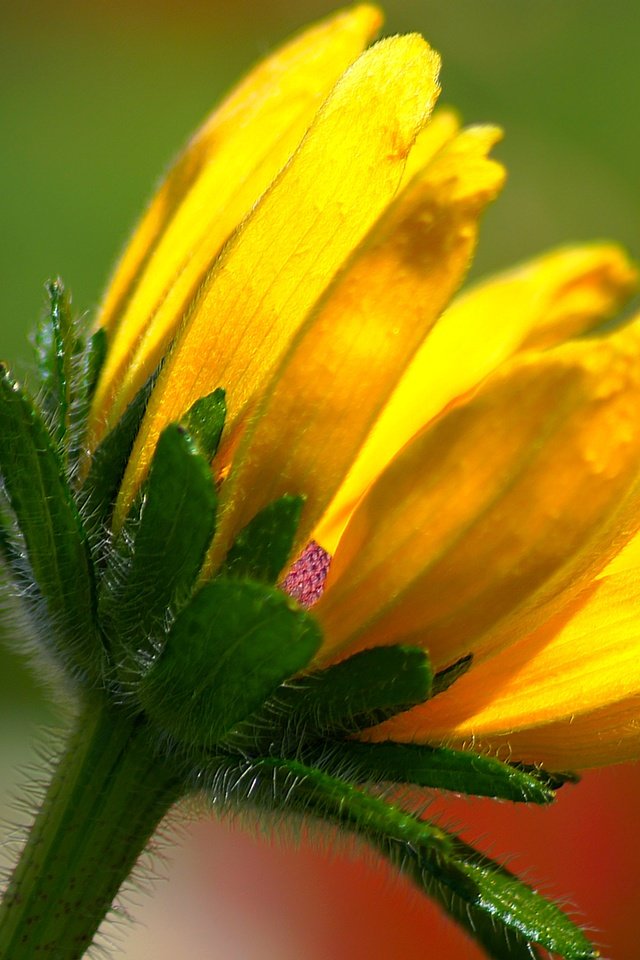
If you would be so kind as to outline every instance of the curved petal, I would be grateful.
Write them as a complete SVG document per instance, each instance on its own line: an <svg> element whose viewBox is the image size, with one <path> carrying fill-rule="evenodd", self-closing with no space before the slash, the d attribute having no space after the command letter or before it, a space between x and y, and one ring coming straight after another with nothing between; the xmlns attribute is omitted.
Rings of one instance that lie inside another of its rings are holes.
<svg viewBox="0 0 640 960"><path fill-rule="evenodd" d="M263 506L287 492L303 493L307 500L297 542L302 546L352 462L358 448L417 347L464 276L475 245L479 216L503 183L504 169L486 155L501 132L493 128L468 128L451 141L400 194L354 254L292 344L275 374L262 405L249 427L221 495L226 512L219 529L211 563L222 556L232 536Z"/></svg>
<svg viewBox="0 0 640 960"><path fill-rule="evenodd" d="M362 55L341 79L319 113L295 155L226 247L197 299L157 382L122 488L117 514L119 519L137 489L163 426L179 417L199 397L222 385L227 389L228 429L232 432L240 411L263 388L282 354L314 304L354 248L358 245L396 192L411 145L430 114L439 89L437 83L439 58L418 35L384 39Z"/></svg>
<svg viewBox="0 0 640 960"><path fill-rule="evenodd" d="M568 606L533 633L476 666L441 695L371 731L372 738L469 744L503 752L508 743L514 759L582 767L640 755L640 567L616 576L602 577Z"/></svg>
<svg viewBox="0 0 640 960"><path fill-rule="evenodd" d="M476 386L511 355L524 348L546 346L583 332L613 314L636 287L637 275L624 253L615 246L602 244L558 250L495 277L466 291L445 311L413 359L313 537L330 553L334 553L342 532L360 497L379 472L420 428L454 400Z"/></svg>
<svg viewBox="0 0 640 960"><path fill-rule="evenodd" d="M636 760L640 757L640 696L633 696L590 713L501 737L492 737L490 743L478 742L478 748L500 754L504 758L545 765L550 770L578 770Z"/></svg>
<svg viewBox="0 0 640 960"><path fill-rule="evenodd" d="M406 186L414 177L421 174L424 169L432 160L438 152L453 141L460 131L460 125L458 114L450 108L436 108L427 125L419 133L407 159L403 175L402 186Z"/></svg>
<svg viewBox="0 0 640 960"><path fill-rule="evenodd" d="M116 269L97 321L110 333L110 349L94 406L94 444L106 421L113 422L157 362L157 350L165 347L183 316L186 304L230 233L251 208L295 150L323 100L343 72L370 41L381 23L381 14L372 6L359 6L335 16L305 31L256 67L212 115L188 145L157 192ZM134 369L121 384L137 344L151 323L155 336L139 348ZM180 288L171 289L177 280Z"/></svg>
<svg viewBox="0 0 640 960"><path fill-rule="evenodd" d="M522 354L482 386L471 399L445 414L408 444L361 501L339 545L321 599L314 610L325 631L327 653L395 642L425 643L437 668L471 652L478 658L537 627L544 605L565 603L608 562L620 546L621 530L627 538L640 526L640 446L637 441L640 418L640 325L639 321L613 336L572 342L547 352Z"/></svg>
<svg viewBox="0 0 640 960"><path fill-rule="evenodd" d="M623 547L620 552L616 554L603 571L603 575L610 575L614 576L625 571L633 568L640 567L640 533L635 533Z"/></svg>

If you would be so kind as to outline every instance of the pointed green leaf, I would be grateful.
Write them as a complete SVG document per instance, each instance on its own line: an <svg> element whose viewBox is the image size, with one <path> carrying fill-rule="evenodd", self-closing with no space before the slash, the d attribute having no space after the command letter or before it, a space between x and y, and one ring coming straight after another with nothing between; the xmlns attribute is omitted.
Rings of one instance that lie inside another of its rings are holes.
<svg viewBox="0 0 640 960"><path fill-rule="evenodd" d="M414 878L420 887L425 887L429 894L474 941L480 945L491 960L541 960L542 956L535 946L515 931L506 927L493 916L486 914L461 898L452 893L449 887L433 879L426 884L421 870L419 876ZM410 876L412 871L407 871Z"/></svg>
<svg viewBox="0 0 640 960"><path fill-rule="evenodd" d="M387 646L363 651L338 664L295 680L278 691L263 713L255 719L255 727L259 736L265 733L273 739L281 739L285 753L302 739L315 739L332 734L348 734L380 722L425 700L429 696L432 676L428 655L421 649L399 646Z"/></svg>
<svg viewBox="0 0 640 960"><path fill-rule="evenodd" d="M546 787L554 791L559 789L568 783L575 784L580 782L580 775L572 771L550 771L545 768L538 765L519 763L512 763L512 768L525 773L533 777Z"/></svg>
<svg viewBox="0 0 640 960"><path fill-rule="evenodd" d="M526 885L507 869L458 840L456 858L462 870L477 887L479 893L474 906L517 932L523 937L569 960L594 960L599 954L579 927L557 906Z"/></svg>
<svg viewBox="0 0 640 960"><path fill-rule="evenodd" d="M280 683L305 667L320 646L321 634L314 620L279 590L255 582L218 579L204 586L176 619L163 651L140 683L139 698L150 718L179 740L187 744L211 746L263 703Z"/></svg>
<svg viewBox="0 0 640 960"><path fill-rule="evenodd" d="M139 391L115 426L107 435L91 456L89 470L80 491L79 498L87 527L93 540L101 544L112 514L118 491L152 390L158 375L154 373Z"/></svg>
<svg viewBox="0 0 640 960"><path fill-rule="evenodd" d="M43 319L36 333L36 346L38 357L38 366L42 390L43 403L53 425L53 435L58 442L63 440L69 428L74 355L77 348L77 334L72 316L70 299L60 278L48 283L46 288L49 299L47 315Z"/></svg>
<svg viewBox="0 0 640 960"><path fill-rule="evenodd" d="M226 411L225 392L223 388L218 388L210 394L195 401L184 416L181 422L192 438L205 458L211 461L217 452L225 421Z"/></svg>
<svg viewBox="0 0 640 960"><path fill-rule="evenodd" d="M87 345L86 358L86 387L85 391L87 406L92 401L100 374L106 358L108 346L108 340L105 328L98 328L91 336Z"/></svg>
<svg viewBox="0 0 640 960"><path fill-rule="evenodd" d="M73 358L69 398L71 403L66 445L68 450L70 471L73 477L85 451L87 424L92 399L100 372L106 356L107 344L106 332L100 328L87 341L82 330L78 331L77 353Z"/></svg>
<svg viewBox="0 0 640 960"><path fill-rule="evenodd" d="M465 674L471 666L473 661L473 654L468 654L444 669L437 672L434 677L431 695L433 698L446 690Z"/></svg>
<svg viewBox="0 0 640 960"><path fill-rule="evenodd" d="M104 585L100 598L100 614L106 633L114 643L131 650L131 643L142 645L146 637L162 635L168 614L187 600L197 577L214 530L217 498L208 462L196 449L189 436L182 428L174 424L166 428L160 436L142 498L140 512L134 521L127 521L115 545L111 565L105 572Z"/></svg>
<svg viewBox="0 0 640 960"><path fill-rule="evenodd" d="M4 561L9 572L14 576L18 574L20 555L16 542L16 523L15 518L3 486L0 483L0 560Z"/></svg>
<svg viewBox="0 0 640 960"><path fill-rule="evenodd" d="M297 531L304 502L304 498L300 496L285 495L262 509L238 535L227 555L222 571L222 575L243 578L247 577L269 583L276 583L290 555Z"/></svg>
<svg viewBox="0 0 640 960"><path fill-rule="evenodd" d="M57 635L57 653L92 676L100 667L101 647L95 634L94 617L95 604L92 572L85 532L47 428L32 404L3 367L0 374L0 468L8 496L25 541L30 565L53 622L53 629Z"/></svg>
<svg viewBox="0 0 640 960"><path fill-rule="evenodd" d="M373 781L388 780L479 796L542 804L553 801L555 792L533 775L503 763L495 758L479 755L469 751L458 751L446 748L389 742L375 743L349 742L336 745L336 759L362 771L362 776Z"/></svg>
<svg viewBox="0 0 640 960"><path fill-rule="evenodd" d="M70 297L59 278L47 284L49 310L38 326L35 339L41 388L40 396L54 440L59 444L69 476L74 476L80 457L86 433L88 412L100 369L106 354L106 333L102 329L88 339L86 319L73 316Z"/></svg>

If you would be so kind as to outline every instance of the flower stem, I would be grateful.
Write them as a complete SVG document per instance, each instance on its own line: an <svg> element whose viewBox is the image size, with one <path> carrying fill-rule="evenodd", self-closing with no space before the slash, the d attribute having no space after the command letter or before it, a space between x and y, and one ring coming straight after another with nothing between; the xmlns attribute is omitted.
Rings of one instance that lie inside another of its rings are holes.
<svg viewBox="0 0 640 960"><path fill-rule="evenodd" d="M35 957L74 960L83 957L117 893L165 813L180 794L180 782L173 769L154 753L142 720L116 714L105 705L92 702L80 714L9 885L0 912L0 956L17 960L31 960Z"/></svg>

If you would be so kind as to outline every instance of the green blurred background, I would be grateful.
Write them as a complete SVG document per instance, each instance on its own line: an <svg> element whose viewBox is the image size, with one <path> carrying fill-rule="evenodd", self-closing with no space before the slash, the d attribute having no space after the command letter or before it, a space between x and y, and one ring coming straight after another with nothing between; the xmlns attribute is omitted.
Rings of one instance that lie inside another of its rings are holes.
<svg viewBox="0 0 640 960"><path fill-rule="evenodd" d="M332 3L278 0L268 3L141 0L49 3L25 0L0 13L0 127L2 186L0 354L25 372L30 362L26 335L43 304L43 281L57 273L65 279L80 310L94 311L114 260L156 180L184 140L236 77L294 29L334 9ZM387 33L420 30L443 55L443 102L455 104L467 120L503 124L507 138L497 151L510 170L503 198L488 212L474 273L495 269L560 242L615 237L640 255L640 132L637 69L639 34L636 4L618 0L434 0L421 2L387 2ZM362 960L475 957L474 950L418 899L371 860L365 866L341 855L329 863L313 840L296 853L272 849L244 835L207 824L195 828L171 870L171 881L144 914L150 927L126 933L122 955L131 960L177 958ZM562 797L554 811L518 811L482 804L455 805L455 819L468 825L472 837L497 835L495 853L525 852L514 863L536 880L548 879L547 892L569 896L577 915L587 919L613 960L637 958L635 927L640 891L635 875L640 850L633 799L640 785L635 767L591 774L582 787ZM0 653L0 802L4 805L18 778L13 765L29 755L27 745L37 724L58 719L21 664L7 653Z"/></svg>

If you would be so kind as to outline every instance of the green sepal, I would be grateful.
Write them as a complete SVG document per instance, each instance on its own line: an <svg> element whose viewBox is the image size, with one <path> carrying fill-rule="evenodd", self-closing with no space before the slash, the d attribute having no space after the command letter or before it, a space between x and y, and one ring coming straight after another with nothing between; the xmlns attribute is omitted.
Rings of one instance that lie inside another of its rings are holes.
<svg viewBox="0 0 640 960"><path fill-rule="evenodd" d="M113 546L110 562L106 568L100 598L100 617L113 648L120 647L124 650L113 651L117 663L121 654L142 647L147 638L157 639L163 634L167 620L189 598L214 531L217 500L208 462L199 452L184 429L175 424L167 427L160 436L140 503L139 515L126 521Z"/></svg>
<svg viewBox="0 0 640 960"><path fill-rule="evenodd" d="M469 751L458 751L447 748L390 742L364 743L350 741L334 745L336 759L355 771L360 771L363 778L375 782L383 780L451 791L458 793L522 802L544 804L554 801L554 791L532 774L503 763L495 758L479 755Z"/></svg>
<svg viewBox="0 0 640 960"><path fill-rule="evenodd" d="M378 723L427 699L430 693L432 676L428 655L422 649L400 646L387 646L363 651L340 663L294 680L278 690L275 696L258 715L238 731L239 741L255 742L258 747L268 738L286 754L305 740L313 742L331 735L349 734Z"/></svg>
<svg viewBox="0 0 640 960"><path fill-rule="evenodd" d="M593 945L589 943L584 933L558 906L530 888L506 868L480 853L460 840L456 840L456 858L462 870L476 886L478 893L475 906L525 938L569 960L594 960L600 955Z"/></svg>
<svg viewBox="0 0 640 960"><path fill-rule="evenodd" d="M50 434L41 416L4 367L0 367L0 468L9 500L24 539L30 565L51 619L50 635L57 655L85 675L96 676L101 670L102 646L95 629L95 599L93 577L86 534Z"/></svg>
<svg viewBox="0 0 640 960"><path fill-rule="evenodd" d="M17 541L19 533L15 516L3 486L0 483L0 558L4 563L14 579L18 584L22 579L21 549Z"/></svg>
<svg viewBox="0 0 640 960"><path fill-rule="evenodd" d="M188 432L204 457L211 461L216 454L224 426L226 414L225 389L219 388L211 393L195 401L181 420L181 424Z"/></svg>
<svg viewBox="0 0 640 960"><path fill-rule="evenodd" d="M555 791L568 783L575 784L579 783L581 778L579 774L573 771L550 771L541 766L518 762L510 764L514 769L524 772L534 777L541 783L552 790Z"/></svg>
<svg viewBox="0 0 640 960"><path fill-rule="evenodd" d="M276 583L289 558L298 528L304 501L303 496L285 495L266 506L243 528L229 550L221 572L225 576L253 579L272 584Z"/></svg>
<svg viewBox="0 0 640 960"><path fill-rule="evenodd" d="M140 683L138 696L149 717L180 742L189 745L210 747L261 705L282 682L305 667L321 645L321 634L315 620L280 591L260 583L219 578L202 587L178 616L168 636L165 647Z"/></svg>
<svg viewBox="0 0 640 960"><path fill-rule="evenodd" d="M74 359L79 349L79 333L73 320L70 299L60 278L47 283L48 309L36 331L35 342L43 408L47 413L55 440L59 442L63 441L69 428Z"/></svg>
<svg viewBox="0 0 640 960"><path fill-rule="evenodd" d="M87 425L91 404L100 373L105 360L108 345L106 331L101 328L92 334L87 341L79 342L80 353L74 358L70 396L72 404L70 426L67 444L71 471L74 472L84 453Z"/></svg>
<svg viewBox="0 0 640 960"><path fill-rule="evenodd" d="M88 531L95 544L101 544L105 535L129 458L157 376L155 372L138 392L114 427L101 442L91 456L89 471L80 490L79 497Z"/></svg>
<svg viewBox="0 0 640 960"><path fill-rule="evenodd" d="M99 328L90 336L87 346L86 353L85 396L87 407L91 402L95 393L96 386L106 358L108 347L108 338L105 328Z"/></svg>
<svg viewBox="0 0 640 960"><path fill-rule="evenodd" d="M468 671L472 664L473 660L473 654L468 654L447 667L437 672L434 676L431 696L434 697L445 691L464 675Z"/></svg>
<svg viewBox="0 0 640 960"><path fill-rule="evenodd" d="M39 396L52 437L61 450L65 469L73 478L82 452L91 401L106 354L107 344L106 332L100 329L88 338L86 320L73 315L71 300L59 278L46 284L50 307L36 330L35 341L40 388Z"/></svg>
<svg viewBox="0 0 640 960"><path fill-rule="evenodd" d="M452 892L449 887L431 878L428 884L428 894L476 943L480 945L491 960L542 960L542 955L535 945L515 931L506 927L492 916L476 908ZM425 886L421 876L418 885Z"/></svg>

